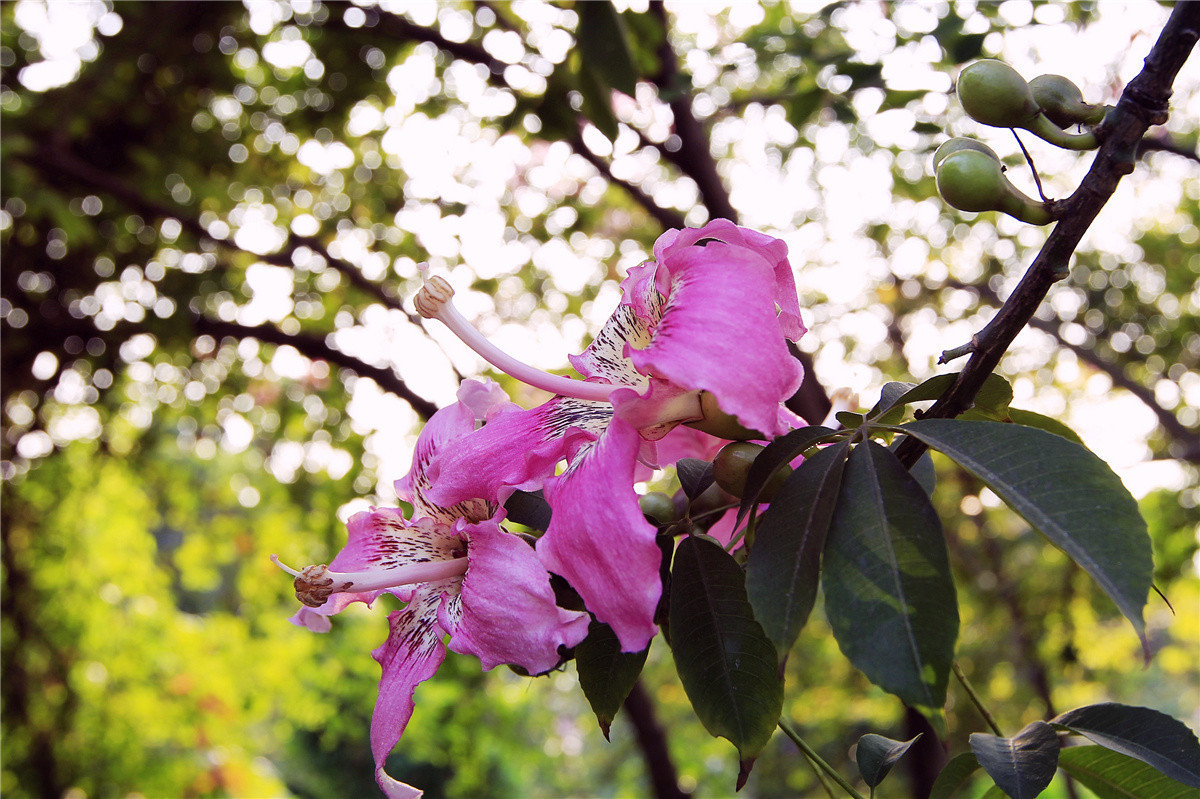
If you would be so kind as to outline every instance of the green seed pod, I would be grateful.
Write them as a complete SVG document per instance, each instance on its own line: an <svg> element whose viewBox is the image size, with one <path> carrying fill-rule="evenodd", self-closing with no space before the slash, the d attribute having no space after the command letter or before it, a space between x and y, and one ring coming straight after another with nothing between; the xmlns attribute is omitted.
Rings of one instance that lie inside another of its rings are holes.
<svg viewBox="0 0 1200 799"><path fill-rule="evenodd" d="M1028 83L1033 96L1045 115L1058 126L1065 129L1075 124L1094 125L1102 121L1108 109L1107 106L1086 103L1079 88L1066 77L1052 74L1036 76Z"/></svg>
<svg viewBox="0 0 1200 799"><path fill-rule="evenodd" d="M717 404L715 396L707 391L703 391L700 396L701 409L704 415L704 419L686 423L687 426L718 437L737 441L766 438L763 434L742 426L734 416L723 411Z"/></svg>
<svg viewBox="0 0 1200 799"><path fill-rule="evenodd" d="M959 76L957 87L960 102L967 114L980 123L998 127L1021 127L1038 114L1040 109L1031 92L1028 83L1009 65L999 60L985 59L973 63L963 69Z"/></svg>
<svg viewBox="0 0 1200 799"><path fill-rule="evenodd" d="M957 209L970 212L1001 211L1030 224L1047 224L1054 220L1044 205L1026 196L1013 186L1003 174L999 161L977 150L965 149L948 155L939 166L936 178L939 193L948 204Z"/></svg>
<svg viewBox="0 0 1200 799"><path fill-rule="evenodd" d="M672 498L661 492L650 492L639 497L638 504L643 514L659 524L667 524L676 520L678 516L676 508Z"/></svg>
<svg viewBox="0 0 1200 799"><path fill-rule="evenodd" d="M985 144L977 140L964 137L956 137L948 140L938 147L933 156L933 166L935 172L945 158L951 154L966 149L974 150L984 153L999 162L999 158L993 150Z"/></svg>
<svg viewBox="0 0 1200 799"><path fill-rule="evenodd" d="M742 497L745 491L746 481L753 462L764 449L762 445L746 442L734 442L721 449L713 461L715 483L734 497ZM770 502L792 471L790 467L784 467L774 473L759 495L759 499L764 502Z"/></svg>

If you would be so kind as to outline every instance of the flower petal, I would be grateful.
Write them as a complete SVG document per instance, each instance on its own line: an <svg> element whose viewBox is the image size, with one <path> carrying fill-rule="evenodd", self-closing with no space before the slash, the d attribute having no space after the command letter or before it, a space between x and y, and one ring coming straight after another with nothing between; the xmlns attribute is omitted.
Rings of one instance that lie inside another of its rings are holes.
<svg viewBox="0 0 1200 799"><path fill-rule="evenodd" d="M654 248L655 258L661 263L668 263L674 254L705 239L712 239L751 250L764 258L772 267L774 279L774 299L778 307L781 330L788 339L795 341L807 330L801 321L793 271L787 257L788 246L781 240L754 230L737 226L725 219L714 219L700 229L686 229L664 233L656 242Z"/></svg>
<svg viewBox="0 0 1200 799"><path fill-rule="evenodd" d="M397 508L374 508L352 516L348 522L348 542L329 564L331 570L344 572L380 571L410 564L450 559L462 556L465 544L452 528L426 517L409 523ZM320 607L303 610L292 618L292 622L319 632L323 626L315 617L335 615L354 602L372 603L384 590L335 593ZM389 590L406 601L412 592L411 586Z"/></svg>
<svg viewBox="0 0 1200 799"><path fill-rule="evenodd" d="M507 398L494 383L490 386L476 381L465 381L459 392L460 401L439 410L426 423L415 444L412 465L408 474L394 484L399 497L413 504L415 518L427 517L452 525L459 517L479 521L489 518L494 514L496 508L483 498L472 498L459 504L444 507L429 500L429 493L433 482L428 466L438 452L451 448L454 442L473 432L477 420L485 418L489 410L506 402Z"/></svg>
<svg viewBox="0 0 1200 799"><path fill-rule="evenodd" d="M640 316L632 305L620 304L593 340L580 356L570 355L569 359L575 369L588 379L598 379L611 384L639 387L645 385L647 379L636 370L626 355L627 345L642 349L650 343L653 324L657 322L657 317Z"/></svg>
<svg viewBox="0 0 1200 799"><path fill-rule="evenodd" d="M690 247L671 254L671 290L651 346L629 353L639 371L660 377L687 388L711 391L723 411L736 416L740 423L774 438L787 430L778 419L778 406L798 388L802 375L799 363L789 354L774 307L772 265L752 251L715 241L704 247Z"/></svg>
<svg viewBox="0 0 1200 799"><path fill-rule="evenodd" d="M642 651L657 631L653 619L661 592L659 569L662 555L655 541L656 528L645 520L633 489L633 475L640 439L635 428L616 416L595 442L585 433L572 434L570 445L579 447L564 474L546 481L545 494L554 512L549 528L536 545L538 555L549 570L562 576L579 592L587 607L599 620L611 625L625 651Z"/></svg>
<svg viewBox="0 0 1200 799"><path fill-rule="evenodd" d="M513 411L496 414L483 427L440 452L429 465L428 472L431 478L430 500L446 507L475 498L484 498L502 503L515 490L536 490L550 476L565 453L563 435L571 427L597 431L605 428L612 413L612 406L608 403L557 397L528 411Z"/></svg>
<svg viewBox="0 0 1200 799"><path fill-rule="evenodd" d="M420 792L391 778L383 771L386 759L402 735L413 713L413 697L416 686L434 674L445 658L445 648L441 640L443 632L438 625L436 610L442 599L443 587L437 583L426 585L417 590L407 607L389 614L390 633L386 642L372 653L382 669L379 691L372 719L370 735L377 782L387 796L409 798L419 796Z"/></svg>
<svg viewBox="0 0 1200 799"><path fill-rule="evenodd" d="M573 647L586 637L590 620L587 613L559 608L546 570L529 544L519 537L505 531L492 521L476 525L464 525L462 532L469 542L468 550L469 566L463 580L460 596L448 596L439 609L440 624L450 635L449 648L455 652L478 656L485 671L501 664L516 664L532 674L545 673L560 663L559 646Z"/></svg>

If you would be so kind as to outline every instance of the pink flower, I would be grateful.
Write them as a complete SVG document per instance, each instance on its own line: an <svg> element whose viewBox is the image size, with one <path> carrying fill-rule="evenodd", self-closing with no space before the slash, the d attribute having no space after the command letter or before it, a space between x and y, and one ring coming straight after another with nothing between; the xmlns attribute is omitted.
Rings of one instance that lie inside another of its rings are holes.
<svg viewBox="0 0 1200 799"><path fill-rule="evenodd" d="M520 379L557 395L531 411L493 410L485 426L439 454L428 470L437 480L430 497L444 505L492 495L503 501L513 491L543 487L554 516L536 551L548 569L567 578L596 618L612 627L626 652L643 649L656 632L653 617L661 592L656 529L641 515L633 487L636 464L665 465L655 442L663 440L663 454L677 454L696 444L694 431L673 431L682 423L708 424L723 412L744 427L770 439L804 423L781 405L798 389L803 373L785 344L804 333L785 243L719 219L698 230L669 231L654 244L655 259L629 271L620 305L584 353L570 360L585 381L550 375L518 362L483 339L450 304L452 291L447 283L433 278L416 299L421 315L441 320L490 363ZM566 471L555 477L556 465L566 458Z"/></svg>
<svg viewBox="0 0 1200 799"><path fill-rule="evenodd" d="M433 484L427 467L440 449L453 446L474 429L476 420L508 400L494 383L467 381L459 391L459 401L435 414L418 437L411 472L396 484L399 495L413 504L412 518L407 520L399 509L377 508L356 514L348 521L349 541L328 566L310 566L298 572L282 567L294 575L298 598L305 604L292 621L322 633L330 628L329 617L357 600L370 604L386 590L408 604L389 615L390 637L372 653L383 669L372 722L371 739L378 785L390 799L414 799L421 792L386 775L384 761L403 733L412 714L415 687L438 670L448 646L454 652L478 656L485 670L510 662L538 675L560 664L560 647L573 647L587 635L589 615L557 607L547 572L528 543L498 525L496 498L473 497L450 506L435 505L428 496Z"/></svg>

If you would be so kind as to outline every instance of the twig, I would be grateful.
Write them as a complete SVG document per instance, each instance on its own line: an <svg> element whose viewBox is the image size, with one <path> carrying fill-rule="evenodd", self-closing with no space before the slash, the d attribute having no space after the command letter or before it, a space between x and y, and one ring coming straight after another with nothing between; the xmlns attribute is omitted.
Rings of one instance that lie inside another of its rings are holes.
<svg viewBox="0 0 1200 799"><path fill-rule="evenodd" d="M952 664L953 672L961 684L971 700L986 722L995 735L999 737L1004 737L997 723L974 689L957 661Z"/></svg>
<svg viewBox="0 0 1200 799"><path fill-rule="evenodd" d="M954 418L970 407L973 399L1021 329L1026 326L1053 285L1067 275L1070 258L1096 216L1115 191L1121 178L1133 170L1136 147L1150 126L1166 122L1171 85L1200 35L1200 3L1181 3L1176 5L1138 75L1128 84L1114 110L1098 130L1104 141L1091 168L1074 194L1062 203L1065 212L1009 299L976 337L972 356L951 387L926 411L924 418ZM912 466L928 447L910 436L896 452L906 465Z"/></svg>
<svg viewBox="0 0 1200 799"><path fill-rule="evenodd" d="M821 769L854 799L864 799L844 777L821 758L818 753L806 743L788 721L781 717L778 722L778 726L813 764Z"/></svg>
<svg viewBox="0 0 1200 799"><path fill-rule="evenodd" d="M1029 167L1038 192L1039 196L1043 203L1048 201L1043 189L1039 174L1031 156L1018 134L1016 129L1012 128L1011 130L1022 152Z"/></svg>

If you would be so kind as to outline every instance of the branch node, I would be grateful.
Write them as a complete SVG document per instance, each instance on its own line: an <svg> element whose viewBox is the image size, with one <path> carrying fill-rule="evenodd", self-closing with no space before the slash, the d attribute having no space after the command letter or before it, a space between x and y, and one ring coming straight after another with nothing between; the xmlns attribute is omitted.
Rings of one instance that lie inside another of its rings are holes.
<svg viewBox="0 0 1200 799"><path fill-rule="evenodd" d="M943 351L938 360L939 365L948 363L953 360L974 353L977 346L977 340L973 337L971 341L957 347Z"/></svg>

